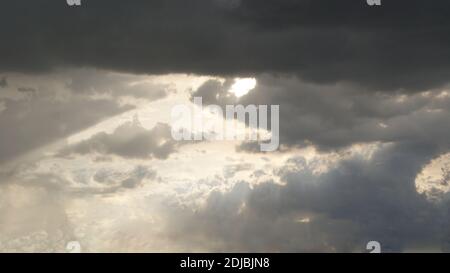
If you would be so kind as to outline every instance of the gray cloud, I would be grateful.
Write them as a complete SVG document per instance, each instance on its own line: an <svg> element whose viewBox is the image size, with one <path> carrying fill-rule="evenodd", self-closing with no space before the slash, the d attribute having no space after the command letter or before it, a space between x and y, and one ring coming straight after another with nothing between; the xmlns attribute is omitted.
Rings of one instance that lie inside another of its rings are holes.
<svg viewBox="0 0 450 273"><path fill-rule="evenodd" d="M72 146L63 149L60 153L61 156L66 156L72 154L87 154L96 153L104 155L115 155L127 158L135 158L140 159L151 158L166 159L170 154L174 152L178 144L171 138L171 130L168 125L160 123L150 130L143 128L136 117L133 122L124 123L116 129L110 134L102 132L95 135L90 138Z"/></svg>
<svg viewBox="0 0 450 273"><path fill-rule="evenodd" d="M2 77L4 78L1 78L0 83L0 88L3 88L8 87L8 83L6 77Z"/></svg>
<svg viewBox="0 0 450 273"><path fill-rule="evenodd" d="M120 191L133 189L142 186L146 179L152 180L156 178L156 171L148 167L139 165L130 171L119 171L112 169L99 169L92 177L95 182L100 184L101 186L88 185L83 187L73 188L69 192L80 195L103 194L111 194L116 193Z"/></svg>
<svg viewBox="0 0 450 273"><path fill-rule="evenodd" d="M77 70L64 70L57 73L32 76L19 74L11 76L8 80L10 86L17 86L17 93L13 92L0 99L1 108L0 123L0 136L2 140L0 144L0 164L10 161L26 153L63 139L68 136L94 125L106 119L133 109L136 106L131 104L122 97L131 97L153 101L165 97L170 90L169 86L156 84L149 81L139 82L144 79L135 76L90 69L79 69Z"/></svg>
<svg viewBox="0 0 450 273"><path fill-rule="evenodd" d="M129 105L120 106L117 102L109 100L92 100L78 97L65 100L53 100L52 98L35 96L29 99L21 100L4 100L5 109L0 116L0 137L2 140L0 143L0 162L5 163L33 150L68 136L90 126L94 125L104 119L132 109L134 107Z"/></svg>
<svg viewBox="0 0 450 273"><path fill-rule="evenodd" d="M36 93L37 90L35 88L29 87L20 87L16 90L19 92L26 93L32 93L32 94Z"/></svg>
<svg viewBox="0 0 450 273"><path fill-rule="evenodd" d="M221 105L230 104L280 105L280 144L290 146L305 146L311 144L323 150L344 148L355 143L382 142L417 142L434 143L441 146L442 150L448 149L448 140L450 136L450 129L448 121L450 117L450 96L441 90L432 90L427 93L409 95L399 92L389 94L368 92L366 88L357 85L347 84L341 84L327 85L306 83L294 77L275 77L266 75L258 77L257 87L239 99L227 93L230 83L221 84L217 81L208 81L191 95L203 97L204 104L217 104ZM251 150L256 146L251 143L246 143L241 147L245 150Z"/></svg>
<svg viewBox="0 0 450 273"><path fill-rule="evenodd" d="M79 69L67 72L70 81L67 85L67 88L76 94L108 94L115 98L128 96L137 98L146 99L151 101L163 98L167 95L170 87L147 82L143 83L136 83L137 76L114 73L106 71L100 71L92 69Z"/></svg>
<svg viewBox="0 0 450 273"><path fill-rule="evenodd" d="M281 185L270 181L251 187L245 182L239 183L227 192L215 192L210 195L204 208L193 213L173 206L170 232L174 234L190 234L189 238L202 238L192 243L210 248L214 251L285 251L290 252L303 251L326 252L364 252L367 241L378 240L382 245L383 251L405 251L417 248L430 247L436 250L447 250L445 242L449 241L447 229L450 218L446 212L449 206L448 202L439 204L429 203L424 196L417 193L414 184L414 178L425 163L435 156L438 149L432 145L422 145L418 143L405 145L388 145L378 151L369 160L355 156L342 162L323 174L313 174L304 159L300 157L291 160L277 172L286 185Z"/></svg>
<svg viewBox="0 0 450 273"><path fill-rule="evenodd" d="M5 182L7 182L15 180L15 184L19 185L26 189L35 187L44 189L56 195L75 196L87 196L97 194L113 194L124 190L128 190L141 187L146 180L153 180L157 178L157 172L148 166L140 165L132 165L131 168L119 169L105 166L96 168L93 171L84 169L80 170L76 170L62 171L58 173L49 171L40 172L35 170L30 172L29 165L16 169L14 173L10 173L9 177L4 175L0 178ZM13 183L3 183L10 186Z"/></svg>
<svg viewBox="0 0 450 273"><path fill-rule="evenodd" d="M123 1L87 1L78 9L69 8L64 1L58 2L47 0L38 3L19 0L6 3L0 14L0 29L6 38L0 46L0 71L39 71L64 66L86 66L133 72L161 74L177 72L222 75L250 75L263 72L296 74L305 80L321 83L329 83L347 81L359 83L376 90L404 89L419 90L439 86L448 82L450 72L448 64L450 41L447 37L450 21L448 16L450 5L447 0L435 0L432 4L419 0L407 0L387 1L380 7L369 7L364 0L351 0L343 2L302 0L298 1L286 0L266 1L252 0L234 1L231 5L222 1L198 0L191 1L171 0L135 1L132 5Z"/></svg>
<svg viewBox="0 0 450 273"><path fill-rule="evenodd" d="M258 86L240 99L227 94L230 82L209 81L195 91L192 96L202 96L205 104L280 104L280 130L281 144L287 147L315 145L320 150L340 150L356 143L381 142L382 147L368 159L357 156L344 160L327 172L319 175L313 173L302 158L293 159L275 173L286 183L281 185L271 181L251 188L247 183L239 184L229 192L212 194L204 209L182 219L187 223L182 232L194 232L199 227L199 236L205 240L217 239L212 247L217 251L279 251L358 252L365 251L366 242L373 240L381 242L384 251L405 251L430 247L434 250L448 251L450 238L447 229L450 219L448 215L449 204L447 192L440 203L430 203L425 195L416 193L415 178L431 160L449 151L448 140L450 136L449 120L450 99L448 92L438 89L419 94L373 92L359 85L345 83L333 84L310 84L293 77L266 76L258 76ZM245 143L240 150L251 151L255 143ZM175 214L186 213L175 210ZM176 235L178 230L174 227L173 231Z"/></svg>
<svg viewBox="0 0 450 273"><path fill-rule="evenodd" d="M438 0L428 3L418 0L383 1L383 7L368 7L364 0L330 1L294 0L242 0L238 1L208 0L138 0L131 3L119 0L83 1L81 8L69 8L64 1L35 1L15 0L3 5L0 11L0 30L4 38L0 44L0 72L41 73L68 67L88 67L92 69L74 70L64 77L64 90L48 90L41 84L15 83L9 75L0 79L0 89L11 85L26 93L31 91L35 95L17 99L1 99L0 129L0 164L7 162L134 107L120 104L118 99L125 96L154 100L164 97L169 90L167 86L130 84L127 77L97 72L108 71L155 74L180 73L219 75L229 78L226 82L208 81L192 94L203 97L205 103L230 104L280 104L280 142L286 149L313 145L321 151L340 151L354 144L379 142L381 147L369 159L356 156L341 161L325 173L315 174L301 157L293 158L274 173L284 184L271 181L255 185L254 181L242 181L226 192L212 192L203 207L192 211L172 200L163 202L169 222L164 228L165 240L176 238L178 243L216 251L363 251L368 240L381 241L384 252L429 247L450 251L449 218L450 204L447 192L439 203L430 202L415 190L414 178L430 160L449 151L450 127L450 96L441 90L448 87L450 75L449 1ZM60 194L65 188L83 198L91 194L112 194L139 187L147 179L154 179L157 172L143 165L127 170L99 167L92 173L82 170L70 177L53 173L22 172L32 177L1 177L0 206L0 250L27 250L26 245L36 242L31 250L60 250L71 235ZM61 150L59 156L96 154L100 160L118 155L124 159L167 159L181 145L172 140L169 126L161 123L149 131L135 121L123 124L111 133L103 132ZM233 76L257 77L258 85L254 90L239 99L227 94ZM243 163L226 165L218 185L225 184L239 172L251 170L251 165ZM253 143L245 143L240 150L251 151ZM93 98L95 94L110 95L111 99ZM129 234L124 234L124 246L128 243ZM14 179L14 188L4 191ZM265 178L263 170L253 173Z"/></svg>

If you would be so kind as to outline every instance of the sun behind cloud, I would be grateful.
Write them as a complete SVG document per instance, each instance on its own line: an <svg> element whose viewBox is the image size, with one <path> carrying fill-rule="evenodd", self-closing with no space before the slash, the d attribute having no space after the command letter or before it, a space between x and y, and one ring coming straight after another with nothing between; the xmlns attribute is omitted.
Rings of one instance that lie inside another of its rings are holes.
<svg viewBox="0 0 450 273"><path fill-rule="evenodd" d="M229 92L234 94L237 97L241 97L245 95L256 87L257 82L255 78L235 78L234 83L231 87L229 91Z"/></svg>

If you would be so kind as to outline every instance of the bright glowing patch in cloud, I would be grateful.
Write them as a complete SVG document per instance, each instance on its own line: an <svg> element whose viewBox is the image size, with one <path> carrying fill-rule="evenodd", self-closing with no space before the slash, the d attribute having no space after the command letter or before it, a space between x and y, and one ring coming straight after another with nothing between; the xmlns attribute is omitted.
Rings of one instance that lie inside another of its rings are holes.
<svg viewBox="0 0 450 273"><path fill-rule="evenodd" d="M423 169L421 173L417 175L415 182L417 191L422 194L425 194L427 198L433 201L438 201L443 198L446 193L450 192L450 152L433 160L427 165Z"/></svg>
<svg viewBox="0 0 450 273"><path fill-rule="evenodd" d="M257 82L255 78L236 78L233 85L231 87L229 91L229 92L234 94L236 97L240 97L246 94L250 91L256 87Z"/></svg>

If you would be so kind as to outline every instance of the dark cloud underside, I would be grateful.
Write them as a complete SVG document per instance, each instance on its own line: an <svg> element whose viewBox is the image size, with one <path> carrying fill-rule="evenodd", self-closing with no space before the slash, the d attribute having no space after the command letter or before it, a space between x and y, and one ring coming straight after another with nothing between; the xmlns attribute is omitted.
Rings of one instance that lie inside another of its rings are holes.
<svg viewBox="0 0 450 273"><path fill-rule="evenodd" d="M228 104L259 105L280 105L280 144L288 146L304 146L312 144L321 150L338 150L359 143L384 142L432 143L439 146L443 153L449 149L450 126L447 121L450 117L450 98L439 90L432 90L426 96L422 93L408 95L365 92L360 86L341 84L328 85L320 84L309 84L292 77L275 77L268 75L257 77L258 84L255 89L242 97L238 98L228 96L229 81L222 83L215 80L207 81L191 95L203 97L203 104L218 104L224 106ZM259 150L259 146L251 142L240 146L245 150Z"/></svg>
<svg viewBox="0 0 450 273"><path fill-rule="evenodd" d="M32 1L19 0L10 2L0 10L0 30L3 37L0 46L0 71L41 71L59 66L89 66L133 72L158 74L176 72L223 75L253 74L262 72L293 73L309 81L322 82L351 81L361 83L372 88L386 90L402 88L416 90L435 87L448 82L450 74L448 61L449 57L450 3L444 0L425 1L419 0L383 1L382 7L369 7L364 0L333 1L291 0L262 1L256 0L226 1L216 0L183 0L121 1L84 0L81 7L70 7L63 1Z"/></svg>

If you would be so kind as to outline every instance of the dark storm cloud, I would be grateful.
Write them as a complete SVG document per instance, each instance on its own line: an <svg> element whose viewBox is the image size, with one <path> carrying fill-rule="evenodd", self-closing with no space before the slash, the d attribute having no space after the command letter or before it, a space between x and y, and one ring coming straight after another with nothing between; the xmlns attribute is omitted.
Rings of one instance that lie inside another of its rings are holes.
<svg viewBox="0 0 450 273"><path fill-rule="evenodd" d="M424 1L420 0L383 1L382 7L369 7L364 0L331 1L293 0L244 0L238 1L206 0L171 0L133 1L110 0L82 1L82 7L68 7L65 1L38 1L16 0L3 5L0 14L0 29L4 38L0 46L0 71L40 71L61 66L89 66L140 73L158 73L180 72L222 75L239 75L266 72L295 74L308 81L325 82L350 81L360 83L371 88L385 90L402 88L416 90L439 86L447 82L450 75L449 58L450 3L445 0Z"/></svg>
<svg viewBox="0 0 450 273"><path fill-rule="evenodd" d="M259 76L256 88L240 99L230 95L229 91L230 81L223 83L212 80L207 82L198 88L191 96L202 96L204 104L217 104L222 105L231 104L280 105L280 144L288 146L304 146L312 144L322 150L337 149L344 148L355 143L384 142L416 142L433 143L440 146L443 151L449 150L450 126L450 96L447 91L433 90L423 93L405 95L401 93L381 93L367 92L367 88L350 84L312 84L301 81L294 77ZM256 146L251 143L247 143L242 146L245 150L253 150Z"/></svg>
<svg viewBox="0 0 450 273"><path fill-rule="evenodd" d="M117 128L110 134L104 132L96 134L89 139L64 149L59 153L63 156L73 154L85 154L98 153L104 155L115 155L127 158L145 159L154 157L160 159L166 159L170 154L174 152L178 143L173 140L171 136L171 130L168 125L160 123L150 130L144 129L137 119L133 121L123 124Z"/></svg>
<svg viewBox="0 0 450 273"><path fill-rule="evenodd" d="M267 251L364 252L366 243L373 240L380 241L383 252L410 250L418 246L445 250L445 242L449 240L447 226L450 219L447 211L448 203L433 204L427 201L424 196L416 193L414 179L424 164L440 153L435 145L419 143L412 144L388 145L381 148L369 159L356 155L342 161L323 174L314 174L303 157L290 159L276 174L286 183L282 185L270 181L251 187L246 183L239 183L228 192L215 192L210 195L205 206L193 214L184 210L180 211L175 210L171 231L191 234L206 239L203 243L214 240L213 249L217 251Z"/></svg>

